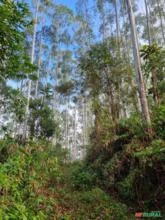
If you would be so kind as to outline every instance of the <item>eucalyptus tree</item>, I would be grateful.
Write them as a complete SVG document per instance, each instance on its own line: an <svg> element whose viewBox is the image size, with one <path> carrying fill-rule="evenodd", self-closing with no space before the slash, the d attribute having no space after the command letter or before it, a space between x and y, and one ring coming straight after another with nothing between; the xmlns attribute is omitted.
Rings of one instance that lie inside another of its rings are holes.
<svg viewBox="0 0 165 220"><path fill-rule="evenodd" d="M97 31L97 27L95 23L97 19L97 15L94 11L95 3L95 1L85 0L77 0L76 3L76 16L75 27L74 31L75 31L74 37L76 48L75 55L76 53L76 58L83 56L86 52L86 51L90 49L91 44L93 44L95 40L95 31ZM81 128L77 126L74 127L74 138L75 140L75 136L79 136L79 143L77 142L78 145L87 145L88 139L88 133L89 122L87 119L86 115L88 110L89 112L89 108L87 108L89 101L90 103L90 99L87 95L88 91L84 91L81 87L82 84L83 86L83 80L84 80L80 75L81 70L78 68L76 68L76 80L78 83L76 84L80 86L79 92L77 91L76 97L78 101L75 103L75 107L77 111L77 119L74 121L78 120L79 125ZM76 143L74 140L74 144L76 147ZM95 19L94 21L94 17L95 15ZM80 134L79 130L81 130ZM80 150L83 151L83 149Z"/></svg>
<svg viewBox="0 0 165 220"><path fill-rule="evenodd" d="M0 35L0 85L1 101L3 101L3 108L6 106L4 102L6 101L8 104L6 105L11 107L5 110L5 113L10 112L7 110L13 111L13 115L16 115L11 117L14 121L21 122L19 120L23 115L22 105L21 103L25 101L24 97L16 90L11 88L7 86L8 80L20 81L21 79L25 79L26 75L30 75L31 72L35 70L34 66L31 64L30 59L25 48L25 45L27 41L25 34L27 29L29 30L31 22L30 14L27 5L18 1L13 1L5 0L0 2L0 30L1 28ZM14 97L15 94L18 97ZM22 116L17 115L22 114Z"/></svg>
<svg viewBox="0 0 165 220"><path fill-rule="evenodd" d="M41 56L42 58L43 48L43 41L42 43L43 39L42 40L43 36L43 30L41 30L39 40L39 45L38 60L37 65L38 69L37 72L37 79L35 85L35 98L39 97L38 96L39 83L40 79L40 75L42 60ZM42 27L44 22L42 19Z"/></svg>
<svg viewBox="0 0 165 220"><path fill-rule="evenodd" d="M76 19L75 23L76 25L74 37L75 38L75 42L78 47L77 49L78 55L79 56L85 52L89 48L93 41L94 36L93 23L92 16L93 12L92 7L89 0L77 0L76 3L76 15L75 19Z"/></svg>
<svg viewBox="0 0 165 220"><path fill-rule="evenodd" d="M66 110L64 115L63 115L65 123L64 130L64 138L66 141L66 145L70 144L69 143L69 123L70 117L68 116L69 106L69 101L70 91L73 86L73 71L74 67L72 47L73 38L73 34L72 30L74 22L74 16L72 10L65 6L61 4L56 3L53 7L51 14L51 25L47 28L46 33L48 33L48 39L50 43L51 62L50 71L50 77L54 95L53 102L54 102L53 106L59 109L61 108Z"/></svg>
<svg viewBox="0 0 165 220"><path fill-rule="evenodd" d="M151 2L154 2L152 3L156 5L156 9L155 7L157 13L159 17L160 22L160 26L162 35L163 41L165 44L165 39L164 24L163 20L164 8L164 2L163 2L160 0L155 0Z"/></svg>
<svg viewBox="0 0 165 220"><path fill-rule="evenodd" d="M149 35L150 33L150 37L152 41L152 43L156 43L161 44L163 45L165 41L164 24L164 16L165 12L164 3L162 0L149 0L151 1L145 0L144 3L145 3L146 13L147 25L147 31Z"/></svg>
<svg viewBox="0 0 165 220"><path fill-rule="evenodd" d="M91 97L93 105L93 110L95 117L96 127L100 125L97 123L97 119L100 120L99 118L101 117L99 109L105 109L111 122L110 122L113 127L114 133L117 128L117 124L122 115L125 110L126 105L127 109L132 105L131 101L133 93L133 88L129 86L132 76L132 72L128 71L127 64L125 64L122 55L118 57L118 51L115 49L117 48L116 43L116 38L111 39L107 39L107 42L102 43L98 43L92 46L90 50L80 59L80 68L82 69L83 75L85 78L85 88L87 88ZM125 100L124 106L121 102L120 103L118 98L122 93L123 101ZM123 81L122 82L124 86L119 89L119 81Z"/></svg>
<svg viewBox="0 0 165 220"><path fill-rule="evenodd" d="M29 103L32 96L37 98L39 85L41 82L40 78L41 66L42 62L45 58L43 52L45 46L47 46L43 44L48 42L43 42L45 36L44 35L44 31L45 27L44 23L49 19L47 16L47 12L50 8L52 6L52 2L48 0L36 0L34 3L34 18L33 25L32 40L31 45L32 43L31 50L31 64L35 63L38 68L35 79L36 78L37 79L35 83L32 83L32 82L31 78L28 79L27 92L27 99L26 114L23 132L23 139L26 139L26 136L28 136L28 129L27 122L29 115ZM48 70L44 71L47 72L47 71Z"/></svg>
<svg viewBox="0 0 165 220"><path fill-rule="evenodd" d="M151 44L151 29L150 18L149 11L148 7L147 0L144 0L146 15L147 29L148 38L148 42L150 46Z"/></svg>
<svg viewBox="0 0 165 220"><path fill-rule="evenodd" d="M137 35L135 19L133 9L131 0L127 0L126 3L127 1L128 12L130 21L132 37L133 50L134 54L134 58L136 74L138 86L138 88L140 99L141 106L142 112L143 117L148 126L152 125L151 124L151 121L149 111L148 104L147 100L145 87L144 82L141 65L139 49Z"/></svg>
<svg viewBox="0 0 165 220"><path fill-rule="evenodd" d="M25 52L24 47L25 37L24 33L25 31L28 27L30 23L29 14L28 8L27 8L26 4L21 3L7 0L5 0L1 2L0 7L0 30L1 28L0 35L0 82L4 81L7 79L18 78L21 76L21 72L25 73L29 73L31 67L29 58Z"/></svg>
<svg viewBox="0 0 165 220"><path fill-rule="evenodd" d="M31 64L35 63L34 62L35 56L35 49L36 39L37 25L39 9L40 4L40 0L38 0L36 1L35 12L34 20L33 31L32 41L31 56ZM26 112L24 125L23 132L23 139L24 141L27 137L28 133L28 129L27 125L29 114L29 106L31 95L31 90L32 82L30 78L28 81L27 99Z"/></svg>
<svg viewBox="0 0 165 220"><path fill-rule="evenodd" d="M163 89L165 81L163 75L164 75L165 61L165 53L164 48L159 47L157 44L153 44L151 45L144 45L142 49L141 50L141 57L143 58L144 62L144 70L146 75L148 79L151 79L149 91L149 94L152 95L155 107L161 104L164 96L163 93L164 93L164 89Z"/></svg>
<svg viewBox="0 0 165 220"><path fill-rule="evenodd" d="M107 36L107 18L106 14L107 16L105 9L105 0L97 0L97 8L100 15L101 24L100 27L100 31L102 35L102 38L104 41Z"/></svg>
<svg viewBox="0 0 165 220"><path fill-rule="evenodd" d="M115 13L114 17L115 17L116 34L116 39L118 47L119 51L120 49L120 34L121 36L120 31L120 20L119 16L120 8L121 6L120 1L116 0L107 0L111 5L112 3L112 5L114 9Z"/></svg>

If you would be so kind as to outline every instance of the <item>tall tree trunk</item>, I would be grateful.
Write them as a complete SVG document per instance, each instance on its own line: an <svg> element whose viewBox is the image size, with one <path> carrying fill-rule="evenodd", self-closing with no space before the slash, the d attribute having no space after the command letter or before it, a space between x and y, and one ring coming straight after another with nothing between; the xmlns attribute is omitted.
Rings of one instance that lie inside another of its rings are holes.
<svg viewBox="0 0 165 220"><path fill-rule="evenodd" d="M74 138L74 144L73 145L75 150L76 146L76 128L77 118L77 114L76 105L74 111L75 111L74 116L74 135L73 140Z"/></svg>
<svg viewBox="0 0 165 220"><path fill-rule="evenodd" d="M89 144L88 143L88 105L87 104L88 100L86 98L85 107L85 145Z"/></svg>
<svg viewBox="0 0 165 220"><path fill-rule="evenodd" d="M153 71L152 69L152 79L153 93L153 98L155 102L156 105L160 104L159 103L159 95L158 91L157 78L157 71L155 67Z"/></svg>
<svg viewBox="0 0 165 220"><path fill-rule="evenodd" d="M40 75L41 61L42 63L41 58L43 49L42 40L43 32L43 28L45 24L45 17L43 17L41 23L41 29L42 27L40 37L39 52L38 66L37 75L37 79L35 87L35 98L39 97L38 96L38 92L39 80ZM45 7L45 11L47 8L48 7Z"/></svg>
<svg viewBox="0 0 165 220"><path fill-rule="evenodd" d="M82 128L83 132L82 130L83 140L83 147L85 144L85 128L86 130L85 125L85 100L83 97L82 102L83 107L82 112L82 118L83 130Z"/></svg>
<svg viewBox="0 0 165 220"><path fill-rule="evenodd" d="M137 35L136 30L135 19L133 11L132 4L131 0L127 0L128 11L129 15L130 22L132 35L132 40L134 56L135 67L138 83L138 88L140 99L141 106L142 110L142 114L145 121L150 128L151 125L151 121L149 111L146 94L144 82L141 66L140 56L139 51Z"/></svg>
<svg viewBox="0 0 165 220"><path fill-rule="evenodd" d="M117 0L114 1L115 13L116 27L117 39L117 43L119 51L120 49L120 30L119 17L117 4Z"/></svg>
<svg viewBox="0 0 165 220"><path fill-rule="evenodd" d="M35 98L39 97L38 96L38 92L39 80L40 74L41 62L42 48L42 33L41 36L39 48L39 53L38 66L37 75L37 79L35 87Z"/></svg>
<svg viewBox="0 0 165 220"><path fill-rule="evenodd" d="M148 1L147 3L149 15L151 28L152 42L156 42L157 40L157 34L154 29L154 24L153 19L155 19L155 14L153 15L151 8L151 3Z"/></svg>
<svg viewBox="0 0 165 220"><path fill-rule="evenodd" d="M159 1L161 0L156 0L158 8L159 15L160 21L161 30L164 43L165 43L165 37L164 28L162 15L161 10L160 2Z"/></svg>
<svg viewBox="0 0 165 220"><path fill-rule="evenodd" d="M148 42L150 46L151 44L151 35L150 22L149 13L148 9L147 0L144 0L146 13L147 29L148 37Z"/></svg>
<svg viewBox="0 0 165 220"><path fill-rule="evenodd" d="M31 95L31 90L32 82L29 78L28 87L27 102L26 109L25 122L23 132L23 140L27 140L26 139L28 135L27 130L28 130L27 126L29 114L29 107ZM37 2L35 14L35 19L34 24L33 35L32 46L31 61L32 65L34 62L35 46L36 40L37 23L38 18L38 14L39 10L40 0L37 0Z"/></svg>
<svg viewBox="0 0 165 220"><path fill-rule="evenodd" d="M153 98L156 104L160 103L159 102L157 87L157 82L156 71L154 70L152 70L152 77L153 93ZM151 41L151 35L150 22L149 13L148 9L147 0L144 0L145 4L146 14L147 24L148 36L148 40L150 46L152 42Z"/></svg>

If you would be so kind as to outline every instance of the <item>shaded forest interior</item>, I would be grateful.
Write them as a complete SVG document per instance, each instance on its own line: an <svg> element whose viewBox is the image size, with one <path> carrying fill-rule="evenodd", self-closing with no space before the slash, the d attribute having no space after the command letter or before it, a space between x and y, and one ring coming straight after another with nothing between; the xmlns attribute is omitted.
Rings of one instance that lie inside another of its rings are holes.
<svg viewBox="0 0 165 220"><path fill-rule="evenodd" d="M165 0L159 0L56 0L0 0L0 7L0 220L82 220L94 219L107 220L136 219L135 213L142 213L138 219L150 214L150 217L163 217L165 209L164 201L165 165L165 31Z"/></svg>

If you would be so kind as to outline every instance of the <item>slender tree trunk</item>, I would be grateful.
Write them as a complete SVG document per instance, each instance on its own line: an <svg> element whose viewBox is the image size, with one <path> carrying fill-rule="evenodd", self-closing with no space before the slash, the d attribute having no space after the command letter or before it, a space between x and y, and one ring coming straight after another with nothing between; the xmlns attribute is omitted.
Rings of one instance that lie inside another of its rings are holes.
<svg viewBox="0 0 165 220"><path fill-rule="evenodd" d="M83 97L82 102L83 107L82 112L82 117L83 131L82 133L83 137L83 147L85 144L85 102Z"/></svg>
<svg viewBox="0 0 165 220"><path fill-rule="evenodd" d="M136 31L135 19L133 11L132 4L131 0L127 0L128 11L129 15L130 22L132 34L132 40L134 56L135 67L138 83L138 88L140 99L141 106L142 110L142 114L144 119L149 127L151 126L151 121L149 111L146 94L144 82L141 66L140 56L139 52L138 41Z"/></svg>
<svg viewBox="0 0 165 220"><path fill-rule="evenodd" d="M164 28L162 15L161 10L160 1L159 3L160 0L155 1L157 2L158 9L160 21L161 29L163 40L165 44L165 37Z"/></svg>
<svg viewBox="0 0 165 220"><path fill-rule="evenodd" d="M87 99L83 98L83 118L82 116L83 122L83 146L87 144L87 105L86 100Z"/></svg>
<svg viewBox="0 0 165 220"><path fill-rule="evenodd" d="M154 30L153 14L151 10L151 6L149 1L146 3L148 3L147 6L148 4L148 9L150 21L151 29L152 39L152 43L153 41L156 42L157 40L157 34Z"/></svg>
<svg viewBox="0 0 165 220"><path fill-rule="evenodd" d="M29 78L28 87L27 102L26 109L25 122L23 132L23 140L27 140L26 139L28 135L27 130L28 130L27 126L29 114L29 107L31 95L31 90L32 82ZM37 0L36 10L35 15L34 27L33 34L32 46L31 61L32 65L34 62L35 46L36 40L37 23L38 18L38 14L39 10L40 0Z"/></svg>
<svg viewBox="0 0 165 220"><path fill-rule="evenodd" d="M35 98L39 97L38 96L38 92L39 80L40 75L41 61L42 47L42 34L41 36L39 49L39 53L38 66L37 75L37 79L35 89Z"/></svg>
<svg viewBox="0 0 165 220"><path fill-rule="evenodd" d="M153 71L152 69L152 78L153 92L153 98L155 102L156 105L160 104L159 103L159 97L157 85L157 74L156 67Z"/></svg>
<svg viewBox="0 0 165 220"><path fill-rule="evenodd" d="M69 149L69 101L66 97L66 118L65 133L65 140L66 148Z"/></svg>
<svg viewBox="0 0 165 220"><path fill-rule="evenodd" d="M89 144L88 143L88 109L87 100L86 98L85 107L85 145Z"/></svg>
<svg viewBox="0 0 165 220"><path fill-rule="evenodd" d="M120 30L119 17L117 4L117 0L114 1L115 13L116 26L117 38L117 42L118 48L120 51Z"/></svg>
<svg viewBox="0 0 165 220"><path fill-rule="evenodd" d="M156 72L154 69L152 72L152 76L153 92L153 98L156 104L160 103L159 102L157 87L157 81ZM146 12L147 25L148 33L148 40L150 46L152 42L151 41L151 37L150 22L149 13L148 11L147 0L144 0L145 4Z"/></svg>
<svg viewBox="0 0 165 220"><path fill-rule="evenodd" d="M23 84L24 80L21 80L20 87L19 91L20 90L21 93L23 90Z"/></svg>
<svg viewBox="0 0 165 220"><path fill-rule="evenodd" d="M146 13L147 29L148 35L148 42L150 46L151 44L151 35L150 22L149 13L148 9L147 0L144 0Z"/></svg>
<svg viewBox="0 0 165 220"><path fill-rule="evenodd" d="M67 148L67 110L65 113L65 148Z"/></svg>
<svg viewBox="0 0 165 220"><path fill-rule="evenodd" d="M76 146L76 129L77 117L76 119L77 115L76 107L75 105L75 109L74 120L74 138L73 136L74 140L74 146L73 144L75 150Z"/></svg>
<svg viewBox="0 0 165 220"><path fill-rule="evenodd" d="M102 40L105 41L106 37L106 18L104 6L104 0L101 0L97 6L98 11L100 15L101 25L102 26L101 30Z"/></svg>
<svg viewBox="0 0 165 220"><path fill-rule="evenodd" d="M43 30L41 30L40 38L39 51L38 67L37 74L37 78L38 78L36 82L35 91L35 98L39 97L38 96L38 92L39 80L40 75L41 61L42 63L41 59L43 48L42 42ZM43 29L45 22L45 17L43 17L41 22L41 26ZM45 9L47 8L46 6Z"/></svg>

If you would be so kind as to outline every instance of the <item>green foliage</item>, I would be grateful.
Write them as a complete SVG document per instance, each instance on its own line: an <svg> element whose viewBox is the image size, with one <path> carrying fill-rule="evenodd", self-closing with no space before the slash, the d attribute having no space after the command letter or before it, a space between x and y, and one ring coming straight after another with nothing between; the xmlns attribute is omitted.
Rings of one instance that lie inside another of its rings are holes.
<svg viewBox="0 0 165 220"><path fill-rule="evenodd" d="M96 137L92 137L96 139L97 139L97 141L95 140L97 142L98 146L99 144L104 145L106 146L108 143L114 139L115 139L115 135L114 131L115 129L115 125L113 121L111 116L109 116L109 109L106 107L102 107L100 103L99 103L97 99L93 100L92 105L93 110L97 116L96 115L95 123L97 126L95 127Z"/></svg>
<svg viewBox="0 0 165 220"><path fill-rule="evenodd" d="M143 137L145 129L144 123L142 121L140 115L136 114L132 114L129 118L125 119L124 118L119 121L118 130L118 134L121 135L125 135L129 137L129 136L133 137L137 137L138 138Z"/></svg>
<svg viewBox="0 0 165 220"><path fill-rule="evenodd" d="M93 177L92 175L83 163L64 164L65 152L53 146L48 142L42 141L36 143L32 141L25 146L15 147L7 159L7 160L0 164L0 217L3 216L2 219L25 220L67 219L114 219L127 219L127 210L126 206L112 199L101 189L93 186Z"/></svg>
<svg viewBox="0 0 165 220"><path fill-rule="evenodd" d="M162 184L164 172L163 164L165 152L164 133L164 106L160 105L153 111L152 120L154 130L158 139L148 141L145 137L145 127L139 115L133 114L129 118L120 120L117 126L117 131L113 140L109 132L109 142L105 147L102 141L96 144L91 137L92 144L87 152L87 163L89 168L95 177L95 183L96 183L111 194L118 195L118 198L122 199L129 204L136 204L136 207L155 208L156 206L162 208L163 202L163 198L159 195L163 194L163 189ZM106 128L106 124L100 122L101 127ZM102 136L100 140L104 140ZM155 204L154 201L158 201Z"/></svg>
<svg viewBox="0 0 165 220"><path fill-rule="evenodd" d="M31 117L30 117L28 122L30 126L30 132L32 137L36 136L37 137L43 137L47 138L51 137L56 133L57 138L59 135L59 127L58 122L54 119L55 117L53 112L47 104L43 103L44 102L40 99L35 99L37 100L31 100L30 105L30 113Z"/></svg>
<svg viewBox="0 0 165 220"><path fill-rule="evenodd" d="M18 144L11 138L7 136L2 140L0 140L0 153L1 157L0 158L0 162L2 162L2 163L6 161L10 155L11 154L18 148Z"/></svg>
<svg viewBox="0 0 165 220"><path fill-rule="evenodd" d="M155 69L156 68L158 70L160 75L157 76L161 76L164 66L164 60L165 62L164 57L165 53L164 49L160 47L156 44L151 44L153 45L144 45L142 49L141 50L141 57L146 61L145 65L146 71L151 71Z"/></svg>
<svg viewBox="0 0 165 220"><path fill-rule="evenodd" d="M51 84L48 83L46 86L41 89L40 90L40 94L44 95L43 96L43 101L44 103L45 99L47 100L51 100L53 96L53 93Z"/></svg>
<svg viewBox="0 0 165 220"><path fill-rule="evenodd" d="M68 82L65 82L58 86L56 86L56 90L57 92L62 94L65 95L69 95L73 89L74 85L75 84L71 81L66 81Z"/></svg>
<svg viewBox="0 0 165 220"><path fill-rule="evenodd" d="M135 192L134 187L136 187L135 182L136 184L136 177L141 174L140 173L138 170L134 169L129 172L129 174L125 177L127 178L122 178L124 179L120 182L119 182L117 186L120 197L121 197L128 201L134 200L135 197L136 199L136 190Z"/></svg>
<svg viewBox="0 0 165 220"><path fill-rule="evenodd" d="M143 58L145 62L144 63L144 67L145 73L148 79L149 79L151 75L151 83L152 87L149 89L149 93L153 94L154 98L155 98L156 95L159 100L159 102L161 102L163 101L165 92L164 89L165 79L164 81L165 57L165 52L164 48L159 47L157 44L153 44L151 45L144 45L142 49L141 50L141 55Z"/></svg>
<svg viewBox="0 0 165 220"><path fill-rule="evenodd" d="M80 195L79 199L82 203L87 204L88 204L89 208L87 210L86 215L85 212L83 214L90 219L95 219L99 218L108 219L127 219L127 211L126 206L122 204L115 201L108 196L104 191L99 188L94 188L90 191L87 191ZM90 209L93 209L93 212L90 213ZM88 212L89 210L89 214Z"/></svg>
<svg viewBox="0 0 165 220"><path fill-rule="evenodd" d="M153 126L158 137L163 138L161 139L165 139L165 105L161 105L157 107L156 107L154 111L153 124Z"/></svg>
<svg viewBox="0 0 165 220"><path fill-rule="evenodd" d="M71 166L71 180L73 187L80 190L89 189L93 186L94 182L94 177L90 171L80 162L77 162L72 165L74 166Z"/></svg>
<svg viewBox="0 0 165 220"><path fill-rule="evenodd" d="M22 122L25 116L26 99L22 93L18 90L8 86L4 86L1 91L2 95L3 93L4 99L2 101L3 105L5 106L6 112L13 113L14 113L14 116L17 122Z"/></svg>
<svg viewBox="0 0 165 220"><path fill-rule="evenodd" d="M24 33L30 23L28 17L29 14L27 6L23 3L17 1L3 0L0 5L0 31L1 29L0 36L0 73L1 77L0 81L3 81L8 78L19 78L21 72L28 73L30 73L34 68L32 64L30 63L30 59L26 54L24 48L25 35Z"/></svg>
<svg viewBox="0 0 165 220"><path fill-rule="evenodd" d="M69 208L70 213L66 215L63 215L62 219L65 218L70 220L71 219L101 219L114 220L127 219L128 214L126 206L119 202L114 200L107 195L104 191L99 188L95 187L97 188L92 188L91 190L79 191L75 191L73 192L69 191L65 192L64 199L59 203L61 204L68 210Z"/></svg>
<svg viewBox="0 0 165 220"><path fill-rule="evenodd" d="M152 141L150 145L148 146L143 150L139 152L137 152L135 153L135 157L137 157L145 162L148 160L152 161L153 158L153 160L157 159L162 160L164 158L165 154L165 142L163 140L159 139L157 140Z"/></svg>
<svg viewBox="0 0 165 220"><path fill-rule="evenodd" d="M4 163L0 165L0 188L1 198L0 203L3 219L25 219L44 220L49 218L53 211L53 206L56 202L53 198L48 198L46 192L50 190L45 189L45 184L50 185L50 182L57 182L61 175L57 157L56 149L47 142L33 143L31 141L31 146L21 147L15 149Z"/></svg>

